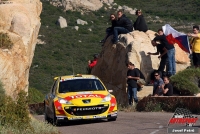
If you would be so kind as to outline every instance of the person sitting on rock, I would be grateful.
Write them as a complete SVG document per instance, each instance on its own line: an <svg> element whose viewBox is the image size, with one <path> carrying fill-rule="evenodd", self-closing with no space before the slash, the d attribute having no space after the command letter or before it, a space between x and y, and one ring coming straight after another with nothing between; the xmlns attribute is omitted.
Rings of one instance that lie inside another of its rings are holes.
<svg viewBox="0 0 200 134"><path fill-rule="evenodd" d="M106 35L103 40L100 41L100 43L104 43L109 36L113 34L113 30L115 26L116 28L117 24L117 18L115 14L110 14L110 20L112 24L110 28L109 26L106 30Z"/></svg>
<svg viewBox="0 0 200 134"><path fill-rule="evenodd" d="M158 70L158 71L163 72L165 68L167 61L168 57L167 52L169 50L166 49L164 44L159 44L155 42L157 41L152 40L151 42L154 47L156 46L157 50L157 52L155 53L148 52L147 54L152 55L159 55L160 52L160 56L157 57L160 59L161 59L160 64Z"/></svg>
<svg viewBox="0 0 200 134"><path fill-rule="evenodd" d="M98 56L100 55L96 54L93 56L95 58L91 61L90 59L88 62L88 72L90 75L92 68L97 64Z"/></svg>
<svg viewBox="0 0 200 134"><path fill-rule="evenodd" d="M163 89L164 83L161 77L160 76L159 72L157 71L155 71L154 76L155 78L153 86L153 96L162 96L163 94Z"/></svg>
<svg viewBox="0 0 200 134"><path fill-rule="evenodd" d="M134 24L134 30L137 30L145 32L149 29L148 28L146 22L142 14L142 11L140 10L136 10L136 15L138 16Z"/></svg>
<svg viewBox="0 0 200 134"><path fill-rule="evenodd" d="M125 14L124 15L122 10L119 10L117 13L118 16L117 25L118 26L114 27L113 34L113 44L115 44L119 41L118 36L120 34L126 34L133 31L133 25L130 19L127 18Z"/></svg>
<svg viewBox="0 0 200 134"><path fill-rule="evenodd" d="M164 84L165 84L163 88L163 95L166 96L172 96L173 94L173 87L171 83L170 82L169 77L166 76L162 79L164 80Z"/></svg>

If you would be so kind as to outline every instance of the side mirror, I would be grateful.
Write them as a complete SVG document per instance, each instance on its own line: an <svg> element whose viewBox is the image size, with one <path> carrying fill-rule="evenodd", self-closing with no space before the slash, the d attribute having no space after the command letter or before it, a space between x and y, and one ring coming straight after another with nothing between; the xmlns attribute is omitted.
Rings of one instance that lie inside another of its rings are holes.
<svg viewBox="0 0 200 134"><path fill-rule="evenodd" d="M108 90L109 93L112 93L114 91L112 90Z"/></svg>

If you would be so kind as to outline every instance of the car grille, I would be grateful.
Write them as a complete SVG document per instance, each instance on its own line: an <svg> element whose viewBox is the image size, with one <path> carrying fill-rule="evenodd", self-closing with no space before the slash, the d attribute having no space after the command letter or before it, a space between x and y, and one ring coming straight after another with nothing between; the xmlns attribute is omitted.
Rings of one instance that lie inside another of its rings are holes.
<svg viewBox="0 0 200 134"><path fill-rule="evenodd" d="M73 106L67 109L65 109L66 112L72 115L79 116L94 115L101 114L105 112L105 110L106 112L109 106L107 105L108 106L101 105L97 105L95 106L87 106L83 107Z"/></svg>

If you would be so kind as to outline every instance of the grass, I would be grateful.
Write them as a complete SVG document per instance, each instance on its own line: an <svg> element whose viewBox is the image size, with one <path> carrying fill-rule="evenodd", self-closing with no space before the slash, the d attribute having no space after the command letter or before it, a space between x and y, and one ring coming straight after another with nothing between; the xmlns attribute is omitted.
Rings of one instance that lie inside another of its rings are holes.
<svg viewBox="0 0 200 134"><path fill-rule="evenodd" d="M110 13L117 11L114 9L109 9L107 5L104 5L100 10L88 12L83 15L79 12L75 11L69 11L63 12L60 8L56 8L48 3L50 2L42 0L43 6L41 17L41 26L39 34L44 36L39 37L41 40L46 42L46 44L38 44L36 47L34 56L32 64L30 71L30 78L29 76L30 87L34 88L40 91L45 95L51 88L54 76L68 75L80 73L82 74L87 73L86 69L87 65L87 61L93 59L92 55L96 53L100 53L101 49L101 44L98 43L104 37L105 33L105 29L111 25L108 20ZM146 0L141 1L135 0L128 0L124 1L120 0L115 1L119 5L126 5L132 8L141 8L147 22L149 29L156 31L164 25L168 23L178 31L188 32L192 29L191 25L200 23L200 14L198 11L200 2L196 0L191 1L189 0L184 1L178 0L174 3L174 2L166 0L161 1L155 0L150 1ZM55 24L60 15L66 19L69 27L61 29L58 25ZM76 19L81 19L88 22L88 25L80 25L76 24ZM134 22L136 20L136 16L128 13L124 13ZM158 20L154 17L156 17L157 15L162 22L153 22ZM77 32L74 28L74 26L79 26L79 30ZM92 31L87 30L91 27ZM104 7L107 7L107 10L104 10ZM189 26L185 28L181 26Z"/></svg>
<svg viewBox="0 0 200 134"><path fill-rule="evenodd" d="M28 92L28 96L29 102L28 100L29 104L40 103L44 101L44 95L38 90L34 88L29 88Z"/></svg>

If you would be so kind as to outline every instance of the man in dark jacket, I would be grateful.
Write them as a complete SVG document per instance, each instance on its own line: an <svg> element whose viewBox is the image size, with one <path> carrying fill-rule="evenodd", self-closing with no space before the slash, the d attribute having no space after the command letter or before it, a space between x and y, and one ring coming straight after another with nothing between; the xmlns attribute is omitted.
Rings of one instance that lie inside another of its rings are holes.
<svg viewBox="0 0 200 134"><path fill-rule="evenodd" d="M136 13L137 17L138 15L137 19L134 24L134 30L137 30L145 32L149 29L148 28L146 22L142 14L142 11L141 10L137 10Z"/></svg>
<svg viewBox="0 0 200 134"><path fill-rule="evenodd" d="M120 9L117 13L118 16L117 27L114 27L113 36L113 43L115 44L119 41L118 39L118 35L121 34L125 34L133 31L133 25L131 21L129 21L131 20L127 18L125 14L123 14L123 13Z"/></svg>
<svg viewBox="0 0 200 134"><path fill-rule="evenodd" d="M140 76L140 75L137 69L135 69L135 65L133 63L129 62L127 65L128 69L127 74L127 79L128 89L128 93L129 105L132 105L133 101L133 98L136 103L138 102L137 93L137 80L139 80Z"/></svg>

